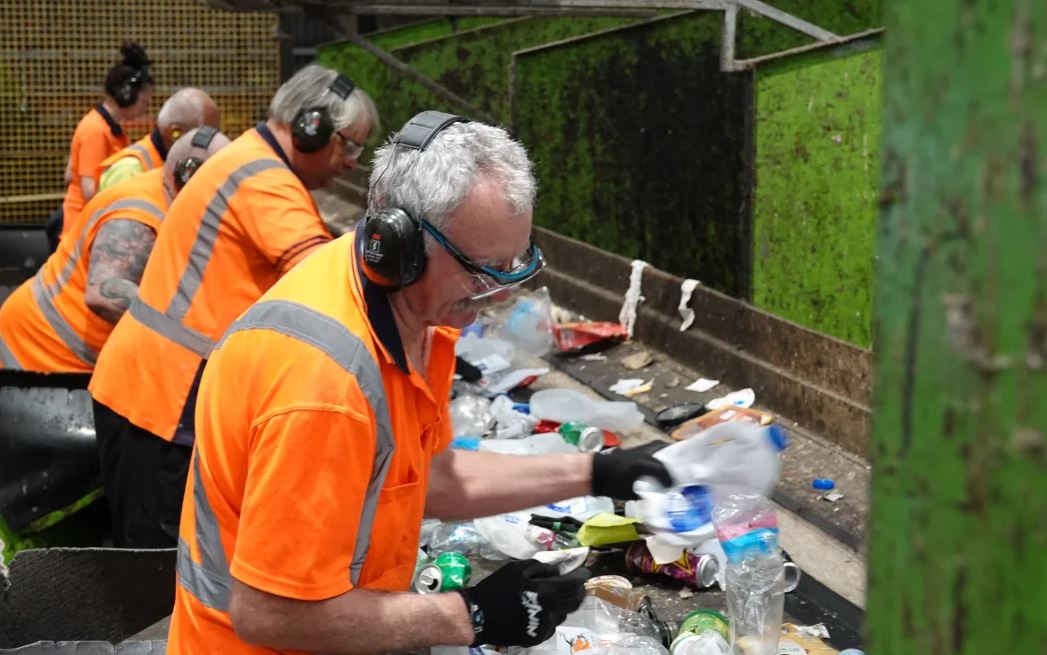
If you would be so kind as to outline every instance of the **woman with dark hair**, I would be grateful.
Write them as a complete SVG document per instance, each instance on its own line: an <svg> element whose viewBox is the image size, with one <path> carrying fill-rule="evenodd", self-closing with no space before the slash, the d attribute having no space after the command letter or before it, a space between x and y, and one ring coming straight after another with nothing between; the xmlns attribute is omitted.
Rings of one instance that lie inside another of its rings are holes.
<svg viewBox="0 0 1047 655"><path fill-rule="evenodd" d="M130 144L121 124L147 115L153 92L153 80L149 71L150 61L141 45L126 41L120 48L122 60L110 68L105 80L103 99L81 119L73 135L67 172L70 173L58 227L53 234L64 233L64 226L75 225L82 207L96 192L94 176L96 169L103 160ZM49 225L49 237L53 236L51 232L53 226Z"/></svg>

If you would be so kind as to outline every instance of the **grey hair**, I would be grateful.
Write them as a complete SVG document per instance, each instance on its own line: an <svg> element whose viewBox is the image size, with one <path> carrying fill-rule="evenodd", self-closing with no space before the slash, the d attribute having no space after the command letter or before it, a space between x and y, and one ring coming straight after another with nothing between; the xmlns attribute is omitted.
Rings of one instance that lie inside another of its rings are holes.
<svg viewBox="0 0 1047 655"><path fill-rule="evenodd" d="M157 126L163 128L176 124L188 127L201 126L205 121L205 106L209 103L214 104L210 96L204 90L197 88L188 87L180 89L174 93L164 102L157 116Z"/></svg>
<svg viewBox="0 0 1047 655"><path fill-rule="evenodd" d="M329 88L338 75L338 71L315 64L310 64L300 70L280 87L272 98L269 109L269 117L280 123L287 125L292 123L296 114L302 109L325 108L331 117L335 131L339 131L355 125L362 119L368 119L371 124L370 135L379 131L379 118L376 106L368 94L357 86L344 101L335 93L330 92Z"/></svg>
<svg viewBox="0 0 1047 655"><path fill-rule="evenodd" d="M478 122L453 123L438 134L423 152L388 142L376 151L372 167L368 210L376 211L386 207L400 207L416 218L424 218L440 230L444 229L449 218L481 179L494 179L502 185L504 196L519 216L533 207L537 185L526 150L503 129ZM432 241L427 239L427 249L432 247Z"/></svg>

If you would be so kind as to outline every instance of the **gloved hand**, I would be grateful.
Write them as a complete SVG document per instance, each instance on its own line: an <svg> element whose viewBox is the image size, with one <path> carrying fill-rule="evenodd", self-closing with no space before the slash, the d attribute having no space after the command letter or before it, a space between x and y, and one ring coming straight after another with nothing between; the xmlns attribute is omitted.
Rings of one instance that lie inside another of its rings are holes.
<svg viewBox="0 0 1047 655"><path fill-rule="evenodd" d="M619 448L608 452L594 454L592 468L592 493L596 496L605 496L621 500L633 500L638 498L633 489L634 482L644 476L652 477L667 487L674 485L671 475L662 462L647 454Z"/></svg>
<svg viewBox="0 0 1047 655"><path fill-rule="evenodd" d="M583 567L561 577L556 566L540 563L533 559L511 561L474 586L459 591L464 599L473 623L475 638L473 645L490 644L500 646L532 646L543 642L553 635L555 629L567 616L581 605L585 595L584 582L591 574Z"/></svg>

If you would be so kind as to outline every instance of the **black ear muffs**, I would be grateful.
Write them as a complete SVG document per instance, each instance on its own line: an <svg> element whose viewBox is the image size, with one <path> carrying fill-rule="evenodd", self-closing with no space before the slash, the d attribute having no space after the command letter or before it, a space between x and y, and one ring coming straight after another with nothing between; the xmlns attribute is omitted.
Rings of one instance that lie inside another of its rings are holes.
<svg viewBox="0 0 1047 655"><path fill-rule="evenodd" d="M426 262L424 231L419 221L407 211L398 207L387 207L367 215L355 239L357 255L361 270L368 281L387 291L395 291L416 282L424 273ZM439 132L454 123L470 121L466 117L430 110L417 114L403 126L393 139L394 146L424 151Z"/></svg>
<svg viewBox="0 0 1047 655"><path fill-rule="evenodd" d="M117 87L113 96L119 107L126 108L134 105L137 101L143 80L147 74L147 70L136 70L134 74L119 86Z"/></svg>
<svg viewBox="0 0 1047 655"><path fill-rule="evenodd" d="M401 208L388 208L369 215L355 240L360 267L367 279L385 290L393 291L407 286L418 280L424 272L426 264L423 232L417 220Z"/></svg>
<svg viewBox="0 0 1047 655"><path fill-rule="evenodd" d="M323 107L310 107L300 109L293 118L291 124L292 142L296 150L305 153L315 153L322 149L329 143L335 132L333 121L327 109ZM355 84L348 77L338 74L325 93L333 93L343 100L347 98L355 88Z"/></svg>
<svg viewBox="0 0 1047 655"><path fill-rule="evenodd" d="M180 191L203 164L206 158L191 156L177 163L173 173L175 190ZM210 144L219 131L217 128L205 125L197 129L192 138L191 145L195 148L203 149L205 153Z"/></svg>

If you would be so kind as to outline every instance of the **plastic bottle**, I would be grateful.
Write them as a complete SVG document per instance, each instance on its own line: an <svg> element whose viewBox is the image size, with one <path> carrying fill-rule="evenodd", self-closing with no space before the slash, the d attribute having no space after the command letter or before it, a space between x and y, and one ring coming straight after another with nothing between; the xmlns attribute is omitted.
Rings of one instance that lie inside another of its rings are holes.
<svg viewBox="0 0 1047 655"><path fill-rule="evenodd" d="M773 489L779 477L781 465L781 452L787 447L788 441L785 430L774 424L765 427L751 423L729 422L714 426L684 441L678 442L657 452L654 456L664 462L679 485L700 484L712 488L715 496L754 493L767 496Z"/></svg>
<svg viewBox="0 0 1047 655"><path fill-rule="evenodd" d="M542 433L519 439L482 439L477 442L477 450L482 451L516 455L535 455L559 453L579 453L578 448L569 444L557 433Z"/></svg>
<svg viewBox="0 0 1047 655"><path fill-rule="evenodd" d="M718 537L727 557L725 574L727 602L730 619L731 644L736 655L777 655L784 608L784 563L778 543L778 529L775 511L771 502L764 497L750 494L717 497L713 515Z"/></svg>
<svg viewBox="0 0 1047 655"><path fill-rule="evenodd" d="M574 390L555 388L541 390L533 394L530 400L532 417L542 420L548 420L562 423L572 421L581 422L605 430L622 433L634 430L643 424L643 416L638 410L635 402L629 401L616 402L594 400Z"/></svg>

